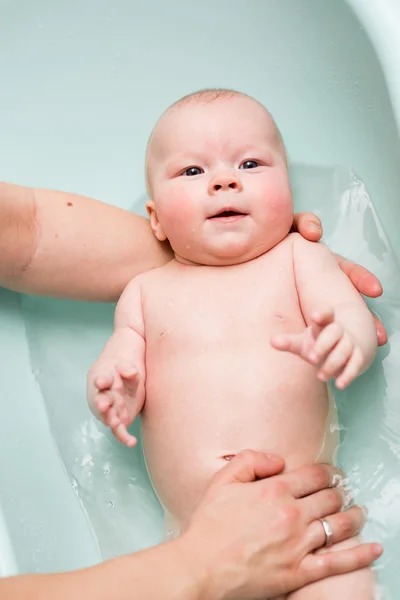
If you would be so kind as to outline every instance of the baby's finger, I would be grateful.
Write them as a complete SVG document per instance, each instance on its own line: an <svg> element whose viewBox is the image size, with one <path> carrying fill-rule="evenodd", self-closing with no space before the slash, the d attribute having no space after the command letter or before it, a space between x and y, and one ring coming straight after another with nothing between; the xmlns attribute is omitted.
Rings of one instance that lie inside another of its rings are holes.
<svg viewBox="0 0 400 600"><path fill-rule="evenodd" d="M343 369L349 360L353 351L354 345L352 340L348 335L344 335L337 345L332 351L319 371L317 377L322 381L326 381L334 376L342 369Z"/></svg>
<svg viewBox="0 0 400 600"><path fill-rule="evenodd" d="M133 398L137 392L140 382L140 376L139 372L135 371L134 373L130 373L127 377L121 374L121 378L123 383L125 394Z"/></svg>
<svg viewBox="0 0 400 600"><path fill-rule="evenodd" d="M100 392L100 393L96 395L95 400L95 404L98 411L102 414L106 413L112 405L113 404L113 400L110 396L110 394Z"/></svg>
<svg viewBox="0 0 400 600"><path fill-rule="evenodd" d="M103 391L112 387L114 381L114 377L112 373L108 373L110 374L100 375L94 378L94 384L96 388L100 391Z"/></svg>
<svg viewBox="0 0 400 600"><path fill-rule="evenodd" d="M120 394L116 394L115 399L115 403L117 411L118 416L121 422L126 424L128 417L128 412L126 404L124 397Z"/></svg>
<svg viewBox="0 0 400 600"><path fill-rule="evenodd" d="M291 335L285 334L279 334L272 337L270 341L271 345L276 349L282 351L288 351L299 355L302 353L304 338L303 334L295 334Z"/></svg>
<svg viewBox="0 0 400 600"><path fill-rule="evenodd" d="M109 410L106 415L105 424L112 429L116 428L120 423L120 420L116 407L113 402L113 404Z"/></svg>
<svg viewBox="0 0 400 600"><path fill-rule="evenodd" d="M332 308L328 308L321 310L312 312L311 317L312 321L317 325L321 327L325 327L334 321L334 312Z"/></svg>
<svg viewBox="0 0 400 600"><path fill-rule="evenodd" d="M137 444L137 439L128 432L126 426L123 424L119 424L118 426L112 429L114 435L119 441L127 446L132 448L133 447Z"/></svg>
<svg viewBox="0 0 400 600"><path fill-rule="evenodd" d="M343 389L349 385L360 373L362 366L363 362L363 358L362 353L359 347L356 347L354 350L352 355L345 368L341 374L336 380L335 384L339 389Z"/></svg>
<svg viewBox="0 0 400 600"><path fill-rule="evenodd" d="M320 333L309 356L310 359L313 363L318 364L322 363L325 359L328 353L332 351L332 350L340 340L343 334L343 329L338 323L331 323Z"/></svg>
<svg viewBox="0 0 400 600"><path fill-rule="evenodd" d="M129 379L134 378L138 376L138 372L136 368L133 365L126 362L119 362L116 368L118 372L122 378Z"/></svg>

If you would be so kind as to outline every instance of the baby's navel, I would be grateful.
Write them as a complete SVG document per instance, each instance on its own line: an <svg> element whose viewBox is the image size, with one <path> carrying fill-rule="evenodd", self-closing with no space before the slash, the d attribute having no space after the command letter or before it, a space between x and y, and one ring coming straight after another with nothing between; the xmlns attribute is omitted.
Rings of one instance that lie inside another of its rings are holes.
<svg viewBox="0 0 400 600"><path fill-rule="evenodd" d="M235 454L226 454L228 455L223 455L221 458L227 461L233 460L231 459L234 458Z"/></svg>

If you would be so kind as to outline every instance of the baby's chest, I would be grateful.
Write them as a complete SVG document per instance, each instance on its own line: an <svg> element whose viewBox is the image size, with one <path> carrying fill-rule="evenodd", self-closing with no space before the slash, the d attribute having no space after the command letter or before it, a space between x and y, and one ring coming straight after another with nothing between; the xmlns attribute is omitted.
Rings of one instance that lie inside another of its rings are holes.
<svg viewBox="0 0 400 600"><path fill-rule="evenodd" d="M208 278L200 277L191 280L164 286L145 303L146 336L148 343L160 342L164 344L170 342L179 343L215 343L265 339L268 334L286 331L297 331L304 326L294 279L290 270L276 269L270 274L245 273L238 277L228 276L221 272L219 277Z"/></svg>

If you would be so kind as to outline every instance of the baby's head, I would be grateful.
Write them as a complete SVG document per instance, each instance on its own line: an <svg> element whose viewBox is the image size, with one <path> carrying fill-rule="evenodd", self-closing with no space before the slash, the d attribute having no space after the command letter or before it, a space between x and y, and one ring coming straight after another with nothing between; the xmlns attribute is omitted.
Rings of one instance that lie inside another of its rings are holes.
<svg viewBox="0 0 400 600"><path fill-rule="evenodd" d="M204 90L185 97L166 110L157 123L149 141L146 159L146 172L149 197L147 207L153 231L159 240L168 239L179 261L207 265L224 265L237 264L254 258L268 251L287 235L292 225L293 211L285 148L277 126L269 113L259 102L244 94L228 90Z"/></svg>

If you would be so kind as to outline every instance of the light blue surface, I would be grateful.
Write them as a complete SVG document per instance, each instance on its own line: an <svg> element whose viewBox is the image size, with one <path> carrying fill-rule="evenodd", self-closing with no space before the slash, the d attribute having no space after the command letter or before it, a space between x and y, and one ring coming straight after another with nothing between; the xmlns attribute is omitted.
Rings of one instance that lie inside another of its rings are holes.
<svg viewBox="0 0 400 600"><path fill-rule="evenodd" d="M314 166L296 168L294 175L297 207L318 210L326 222L327 238L336 249L365 262L382 278L386 293L378 304L390 332L390 347L382 350L372 370L339 400L344 437L340 458L370 509L371 523L365 535L386 541L387 552L382 562L382 581L391 587L393 599L400 583L396 562L399 550L400 465L399 373L398 266L358 182L351 186L345 172L332 166L352 167L366 185L393 248L400 255L398 228L400 213L399 73L394 73L400 42L393 33L399 13L397 0L351 0L358 17L343 0L252 0L245 4L236 0L200 3L114 0L74 0L67 2L0 0L0 180L66 190L97 197L125 208L138 207L144 193L143 158L147 137L159 114L179 96L201 87L229 86L252 94L270 108L282 131L293 163ZM85 565L159 541L162 516L149 484L140 452L125 450L90 418L84 398L85 374L111 329L113 307L48 300L1 292L0 324L1 328L0 361L2 417L0 424L0 573L63 570Z"/></svg>

